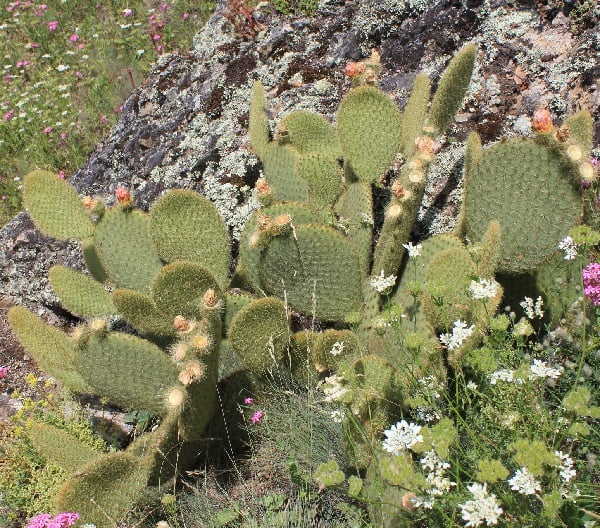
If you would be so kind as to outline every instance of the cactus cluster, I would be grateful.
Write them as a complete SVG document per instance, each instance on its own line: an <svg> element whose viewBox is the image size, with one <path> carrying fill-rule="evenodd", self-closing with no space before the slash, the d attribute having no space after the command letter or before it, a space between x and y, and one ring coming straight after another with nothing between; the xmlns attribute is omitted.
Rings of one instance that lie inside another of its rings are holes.
<svg viewBox="0 0 600 528"><path fill-rule="evenodd" d="M351 90L340 104L335 127L322 117L302 110L286 116L271 136L262 85L254 83L249 128L250 140L265 172L255 187L261 207L247 223L240 239L236 271L230 278L231 248L227 230L214 205L193 190L170 190L146 213L136 209L126 189L116 189L117 204L106 208L100 199L80 198L68 184L45 171L35 171L24 179L24 198L31 217L43 233L56 238L81 240L87 273L59 266L50 271L50 283L66 308L86 321L69 336L19 306L11 309L8 317L16 334L44 370L75 392L95 394L120 407L149 410L161 419L158 429L140 436L123 451L98 454L64 432L46 425L31 429L31 440L41 453L64 469L69 478L56 498L56 510L75 510L99 528L110 526L135 505L192 461L216 408L219 364L260 376L278 366L307 384L321 383L327 399L347 404L359 425L350 431L355 464L367 468L372 460L368 447L403 409L404 394L421 374L445 375L444 350L438 337L459 320L475 329L467 347L476 345L503 297L500 286L486 299L473 298L469 285L478 280L493 281L496 272L529 270L551 254L558 237L580 221L581 200L577 190L577 175L586 171L573 147L589 150L589 114L572 117L570 140L556 140L549 131L532 140L507 141L483 152L476 136L470 138L465 161L466 195L457 233L431 237L419 246L420 258L408 258L414 248L409 239L438 141L460 106L470 80L477 48L468 44L451 61L430 103L430 79L419 74L403 113L380 89L366 85ZM385 188L389 198L381 225L375 225L374 187ZM535 248L513 233L515 218L536 232ZM110 329L115 314L134 327L135 336ZM448 345L448 358L452 363L464 348ZM392 163L399 167L389 185L385 181ZM518 194L521 185L532 195Z"/></svg>

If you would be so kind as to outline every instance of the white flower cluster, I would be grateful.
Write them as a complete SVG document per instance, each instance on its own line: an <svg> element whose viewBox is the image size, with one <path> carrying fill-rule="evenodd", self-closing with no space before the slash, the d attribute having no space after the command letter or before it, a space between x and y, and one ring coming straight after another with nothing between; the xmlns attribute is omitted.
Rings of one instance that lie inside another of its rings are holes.
<svg viewBox="0 0 600 528"><path fill-rule="evenodd" d="M325 395L325 402L332 402L337 401L345 395L349 391L342 384L343 378L335 375L331 375L333 376L326 377L324 381L322 382L321 387Z"/></svg>
<svg viewBox="0 0 600 528"><path fill-rule="evenodd" d="M435 451L432 450L425 453L425 456L420 461L422 469L430 471L425 478L431 487L427 491L427 493L432 496L441 496L450 491L450 488L457 485L445 476L446 471L451 465L447 462L442 461Z"/></svg>
<svg viewBox="0 0 600 528"><path fill-rule="evenodd" d="M558 466L560 470L560 476L564 483L568 483L576 475L576 471L573 467L574 463L573 459L571 459L569 455L560 451L555 451L555 455L559 460L560 462Z"/></svg>
<svg viewBox="0 0 600 528"><path fill-rule="evenodd" d="M542 310L543 302L543 298L540 296L538 296L534 304L533 298L525 297L524 300L519 304L523 308L528 319L532 320L535 318L543 319L544 315L544 311Z"/></svg>
<svg viewBox="0 0 600 528"><path fill-rule="evenodd" d="M469 287L469 291L471 292L473 299L477 300L482 299L491 298L495 297L497 293L498 283L493 279L480 279L477 281L472 280Z"/></svg>
<svg viewBox="0 0 600 528"><path fill-rule="evenodd" d="M382 269L379 275L374 278L370 280L370 284L377 292L382 293L389 289L394 285L397 278L394 274L387 277L384 276L384 270Z"/></svg>
<svg viewBox="0 0 600 528"><path fill-rule="evenodd" d="M526 467L523 467L519 470L517 470L512 478L508 480L511 489L525 495L534 495L536 491L541 491L541 485L529 471Z"/></svg>
<svg viewBox="0 0 600 528"><path fill-rule="evenodd" d="M415 258L421 256L422 245L420 244L415 245L411 242L407 243L409 244L402 244L402 245L408 252L409 258Z"/></svg>
<svg viewBox="0 0 600 528"><path fill-rule="evenodd" d="M577 245L570 236L567 236L561 240L557 247L565 252L564 260L573 260L578 256L577 249Z"/></svg>
<svg viewBox="0 0 600 528"><path fill-rule="evenodd" d="M543 378L558 379L562 373L560 369L549 367L546 362L540 360L534 359L532 364L530 368L529 380L533 380Z"/></svg>
<svg viewBox="0 0 600 528"><path fill-rule="evenodd" d="M440 342L448 347L449 350L460 348L464 340L468 339L473 333L474 329L474 325L467 327L466 321L458 320L454 322L452 334L448 333L440 335Z"/></svg>
<svg viewBox="0 0 600 528"><path fill-rule="evenodd" d="M343 351L345 347L344 343L336 341L332 346L330 353L332 356L336 356L340 355Z"/></svg>
<svg viewBox="0 0 600 528"><path fill-rule="evenodd" d="M500 516L503 512L499 505L494 494L488 495L486 482L482 485L475 482L467 488L472 494L474 498L460 505L463 520L467 521L465 527L476 527L481 526L484 521L487 526L496 525Z"/></svg>
<svg viewBox="0 0 600 528"><path fill-rule="evenodd" d="M345 413L340 409L335 409L330 412L330 416L334 423L341 423L343 422L345 417Z"/></svg>
<svg viewBox="0 0 600 528"><path fill-rule="evenodd" d="M404 451L411 448L416 444L423 441L422 435L420 434L421 426L413 423L408 423L404 420L396 424L392 425L390 429L384 431L386 438L383 442L383 449L388 452L394 455L399 455Z"/></svg>
<svg viewBox="0 0 600 528"><path fill-rule="evenodd" d="M496 385L498 381L503 381L509 383L514 382L518 384L523 384L524 380L520 378L515 378L513 370L504 369L499 369L490 375L490 385Z"/></svg>

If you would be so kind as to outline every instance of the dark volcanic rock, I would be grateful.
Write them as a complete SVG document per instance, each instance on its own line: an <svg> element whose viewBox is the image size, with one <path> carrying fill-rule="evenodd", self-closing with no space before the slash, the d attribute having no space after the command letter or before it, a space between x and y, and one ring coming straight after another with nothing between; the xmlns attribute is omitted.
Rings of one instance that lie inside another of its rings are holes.
<svg viewBox="0 0 600 528"><path fill-rule="evenodd" d="M532 107L547 104L559 119L581 106L590 109L598 121L600 33L597 26L575 36L563 14L543 20L533 6L526 3L470 0L344 1L323 0L315 17L279 15L269 3L261 3L255 16L262 30L251 40L237 34L224 17L224 1L194 41L189 54L162 56L145 82L132 93L124 104L118 123L71 180L80 194L100 195L110 204L115 187L123 185L130 187L139 206L146 210L168 188L192 188L214 201L235 238L254 207L250 188L259 175L260 164L249 148L247 133L250 88L254 80L260 80L266 89L273 124L295 109L315 110L333 120L341 97L351 86L343 71L347 60L359 60L379 50L383 67L378 84L403 106L417 72L424 71L436 81L454 52L467 42L476 42L481 50L468 97L449 135L455 140L444 145L438 163L433 166L416 234L420 236L451 228L460 203L460 168L463 140L470 130L478 130L486 143L506 134L525 133ZM38 311L43 308L67 321L47 283L48 267L57 263L80 267L78 244L54 241L40 235L23 212L0 231L0 295Z"/></svg>

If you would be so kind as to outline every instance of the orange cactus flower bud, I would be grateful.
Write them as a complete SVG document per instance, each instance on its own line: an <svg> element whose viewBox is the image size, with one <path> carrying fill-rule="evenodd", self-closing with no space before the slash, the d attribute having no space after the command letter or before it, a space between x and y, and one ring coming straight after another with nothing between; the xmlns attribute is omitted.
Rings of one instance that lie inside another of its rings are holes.
<svg viewBox="0 0 600 528"><path fill-rule="evenodd" d="M409 510L414 510L416 507L416 500L417 498L415 494L411 492L409 492L404 495L401 500L402 506L405 509L411 511Z"/></svg>
<svg viewBox="0 0 600 528"><path fill-rule="evenodd" d="M552 118L550 112L546 109L541 108L535 111L533 116L532 123L532 128L535 132L542 133L550 132L553 128Z"/></svg>
<svg viewBox="0 0 600 528"><path fill-rule="evenodd" d="M81 199L83 204L86 209L93 209L97 202L90 196L85 196Z"/></svg>
<svg viewBox="0 0 600 528"><path fill-rule="evenodd" d="M129 190L124 187L117 187L115 190L115 196L119 204L124 205L131 203L132 199Z"/></svg>
<svg viewBox="0 0 600 528"><path fill-rule="evenodd" d="M435 140L428 136L420 136L416 138L415 143L418 153L426 155L428 158L432 158L436 151L436 144Z"/></svg>
<svg viewBox="0 0 600 528"><path fill-rule="evenodd" d="M184 332L188 331L190 328L190 324L182 315L178 315L174 318L173 325L176 330Z"/></svg>
<svg viewBox="0 0 600 528"><path fill-rule="evenodd" d="M272 191L266 179L264 178L259 178L256 182L255 186L259 194L264 195L268 194Z"/></svg>
<svg viewBox="0 0 600 528"><path fill-rule="evenodd" d="M400 199L404 196L405 191L403 185L397 180L393 182L391 189L392 194L397 198Z"/></svg>
<svg viewBox="0 0 600 528"><path fill-rule="evenodd" d="M215 307L218 303L218 299L215 290L211 288L210 288L204 293L203 298L203 302L206 307L211 308Z"/></svg>

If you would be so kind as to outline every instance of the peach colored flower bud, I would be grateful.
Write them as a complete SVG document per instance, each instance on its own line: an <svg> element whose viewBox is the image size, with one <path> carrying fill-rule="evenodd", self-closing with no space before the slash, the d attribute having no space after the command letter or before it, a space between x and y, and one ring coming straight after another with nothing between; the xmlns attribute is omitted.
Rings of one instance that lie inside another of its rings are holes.
<svg viewBox="0 0 600 528"><path fill-rule="evenodd" d="M566 153L567 155L572 161L576 162L580 161L583 157L583 150L577 145L570 145L567 149Z"/></svg>
<svg viewBox="0 0 600 528"><path fill-rule="evenodd" d="M292 221L292 219L291 215L287 214L281 214L274 218L274 222L273 222L275 226L283 226L290 225Z"/></svg>
<svg viewBox="0 0 600 528"><path fill-rule="evenodd" d="M394 220L399 218L402 215L403 209L399 204L393 204L387 209L386 213L386 217Z"/></svg>
<svg viewBox="0 0 600 528"><path fill-rule="evenodd" d="M392 185L391 187L391 191L392 193L397 199L401 199L404 195L405 190L404 189L403 185L397 180L395 180Z"/></svg>
<svg viewBox="0 0 600 528"><path fill-rule="evenodd" d="M256 181L255 188L256 188L258 193L262 195L268 194L272 191L266 179L264 178L260 178Z"/></svg>
<svg viewBox="0 0 600 528"><path fill-rule="evenodd" d="M119 204L124 205L131 203L132 199L129 190L124 187L117 187L115 190L115 196Z"/></svg>
<svg viewBox="0 0 600 528"><path fill-rule="evenodd" d="M418 183L424 180L424 174L423 172L418 170L413 170L415 171L411 171L408 175L408 178L411 183Z"/></svg>
<svg viewBox="0 0 600 528"><path fill-rule="evenodd" d="M433 157L436 151L436 144L435 140L428 136L420 136L416 138L415 143L417 150L418 154L423 154L428 157Z"/></svg>
<svg viewBox="0 0 600 528"><path fill-rule="evenodd" d="M269 216L263 213L260 213L257 218L257 222L259 230L264 231L268 230L271 226L271 220Z"/></svg>
<svg viewBox="0 0 600 528"><path fill-rule="evenodd" d="M192 340L192 346L197 349L202 350L206 349L209 345L209 340L207 336L203 334L200 334L195 336Z"/></svg>
<svg viewBox="0 0 600 528"><path fill-rule="evenodd" d="M364 64L353 62L354 61L350 61L346 64L345 71L346 75L351 78L356 76L359 75L364 72L365 67Z"/></svg>
<svg viewBox="0 0 600 528"><path fill-rule="evenodd" d="M401 500L402 506L404 508L411 511L415 509L416 507L415 503L417 498L415 494L411 492L409 492L404 495Z"/></svg>
<svg viewBox="0 0 600 528"><path fill-rule="evenodd" d="M552 118L550 112L546 109L542 108L535 111L532 120L532 128L535 132L542 133L550 132L553 128Z"/></svg>
<svg viewBox="0 0 600 528"><path fill-rule="evenodd" d="M595 175L594 168L590 162L584 162L579 165L579 172L583 180L583 181L590 182L594 181Z"/></svg>
<svg viewBox="0 0 600 528"><path fill-rule="evenodd" d="M186 364L184 369L180 372L178 377L180 382L184 385L188 385L192 383L196 380L202 377L204 373L204 367L198 362L191 362Z"/></svg>
<svg viewBox="0 0 600 528"><path fill-rule="evenodd" d="M190 329L190 325L188 321L181 315L179 315L174 318L173 325L177 331L185 332Z"/></svg>
<svg viewBox="0 0 600 528"><path fill-rule="evenodd" d="M204 293L203 298L203 303L206 307L211 308L215 307L218 303L218 299L215 290L211 288L210 288Z"/></svg>
<svg viewBox="0 0 600 528"><path fill-rule="evenodd" d="M248 240L248 243L249 247L253 249L258 247L258 246L260 242L260 234L257 230L251 234L251 235Z"/></svg>
<svg viewBox="0 0 600 528"><path fill-rule="evenodd" d="M167 402L170 407L177 407L181 405L184 399L184 394L182 390L178 388L174 388L169 391L167 398Z"/></svg>
<svg viewBox="0 0 600 528"><path fill-rule="evenodd" d="M177 361L182 361L186 356L189 348L187 344L183 343L177 343L172 350L172 357Z"/></svg>
<svg viewBox="0 0 600 528"><path fill-rule="evenodd" d="M95 200L90 196L85 196L81 199L83 204L86 209L93 209L96 204L96 200Z"/></svg>

